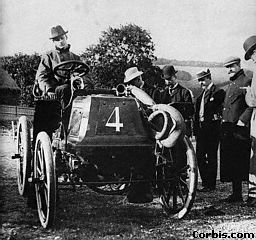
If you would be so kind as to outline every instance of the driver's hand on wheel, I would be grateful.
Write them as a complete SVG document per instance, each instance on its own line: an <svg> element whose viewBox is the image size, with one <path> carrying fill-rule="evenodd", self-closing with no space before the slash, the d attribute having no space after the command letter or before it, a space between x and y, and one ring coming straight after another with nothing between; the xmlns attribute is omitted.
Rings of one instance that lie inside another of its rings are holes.
<svg viewBox="0 0 256 240"><path fill-rule="evenodd" d="M47 99L51 99L52 100L56 99L56 94L53 92L45 92L47 93L43 96Z"/></svg>
<svg viewBox="0 0 256 240"><path fill-rule="evenodd" d="M75 89L84 89L84 85L85 87L84 83L83 78L79 76L72 76L71 79L72 87Z"/></svg>

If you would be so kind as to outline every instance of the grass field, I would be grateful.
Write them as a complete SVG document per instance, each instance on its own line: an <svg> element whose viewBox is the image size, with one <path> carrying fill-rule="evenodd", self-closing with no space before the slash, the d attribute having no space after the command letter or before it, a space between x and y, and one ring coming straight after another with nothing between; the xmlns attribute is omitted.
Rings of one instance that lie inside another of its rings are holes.
<svg viewBox="0 0 256 240"><path fill-rule="evenodd" d="M195 232L202 235L211 233L213 231L217 233L222 232L227 234L236 233L248 233L256 235L256 223L255 219L256 209L252 208L244 207L240 204L229 204L221 202L221 199L227 197L231 190L231 184L217 182L217 190L210 193L204 193L198 192L192 209L188 215L182 220L173 219L165 215L159 203L156 195L152 203L144 204L134 204L128 203L125 196L110 196L98 194L85 187L77 188L76 192L69 189L60 191L60 200L57 207L55 226L49 229L44 229L40 226L37 211L27 207L26 203L26 199L20 196L17 189L16 176L16 161L10 158L15 150L15 145L12 138L6 134L0 135L0 218L1 222L0 235L0 239L7 240L28 240L32 239L45 240L126 240L160 240L164 239L173 240L178 240L197 239L193 237ZM206 213L212 208L222 211L222 214L215 214L211 215ZM243 183L243 196L245 200L247 196L247 182ZM221 238L208 238L211 239L223 239Z"/></svg>

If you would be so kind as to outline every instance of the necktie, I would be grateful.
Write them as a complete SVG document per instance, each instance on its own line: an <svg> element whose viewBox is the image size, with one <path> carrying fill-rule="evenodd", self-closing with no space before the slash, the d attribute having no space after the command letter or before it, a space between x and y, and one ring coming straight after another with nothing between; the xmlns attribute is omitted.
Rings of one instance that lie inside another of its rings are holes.
<svg viewBox="0 0 256 240"><path fill-rule="evenodd" d="M200 122L204 121L204 99L206 91L207 90L204 90L201 101L199 114L199 118Z"/></svg>

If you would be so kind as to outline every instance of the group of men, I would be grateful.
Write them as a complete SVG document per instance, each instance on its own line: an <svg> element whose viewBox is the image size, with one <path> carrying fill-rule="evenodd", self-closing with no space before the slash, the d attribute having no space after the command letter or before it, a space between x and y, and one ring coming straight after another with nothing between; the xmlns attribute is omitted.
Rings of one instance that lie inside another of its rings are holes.
<svg viewBox="0 0 256 240"><path fill-rule="evenodd" d="M249 191L245 206L256 206L256 182L255 137L256 127L255 123L256 112L252 117L253 107L255 108L256 95L255 84L250 87L251 83L251 79L247 76L241 66L241 58L231 56L225 60L223 66L227 69L230 82L226 90L221 89L213 83L211 73L209 69L200 71L197 75L197 79L203 90L201 94L196 98L194 106L195 112L186 110L182 112L182 107L180 110L185 120L188 123L193 119L193 130L196 140L196 152L199 170L202 181L202 188L198 191L205 192L213 192L216 188L216 184L218 164L218 150L220 145L220 180L223 182L232 182L232 194L222 200L228 203L243 202L242 191L242 181L248 181L249 175ZM174 105L178 103L185 104L189 103L193 104L193 97L190 90L184 87L177 82L177 70L171 65L167 65L162 70L162 76L165 81L166 87L163 91L153 95L154 100L158 103ZM131 67L125 73L125 78L124 83L134 85L143 89L145 84L140 75L144 74L135 67ZM252 36L244 42L245 56L246 60L252 59L255 63L256 36ZM187 136L191 136L191 126L187 124ZM250 160L251 150L253 154Z"/></svg>
<svg viewBox="0 0 256 240"><path fill-rule="evenodd" d="M230 82L226 91L217 87L212 81L211 73L209 69L200 71L197 75L197 79L203 90L194 103L192 92L188 89L180 85L177 80L177 70L171 65L165 66L162 70L162 76L165 82L166 86L163 91L151 91L152 98L158 103L169 104L183 103L184 104L189 103L194 107L183 110L179 109L183 115L187 126L187 135L191 136L191 131L190 123L193 118L194 134L196 138L196 152L203 189L198 189L203 192L213 192L216 188L218 146L220 142L220 177L222 182L232 182L232 186L233 192L225 201L230 203L243 201L242 194L242 181L247 180L249 175L249 194L246 204L249 206L256 206L256 69L252 81L245 74L241 66L241 59L237 57L230 57L224 61L224 67L227 67ZM79 57L70 51L70 46L67 42L67 31L64 31L62 27L59 25L51 29L51 38L56 48L43 55L37 72L36 79L41 90L45 91L49 94L55 93L61 101L62 109L66 106L71 94L69 83L62 82L53 75L53 68L61 62L69 60L79 60ZM139 71L137 67L128 68L125 74L124 83L134 85L146 91L147 83L142 78L143 71ZM256 65L256 36L252 36L244 41L245 60L251 59ZM38 126L37 132L41 130Z"/></svg>
<svg viewBox="0 0 256 240"><path fill-rule="evenodd" d="M255 144L256 130L256 66L252 79L245 75L244 71L241 67L241 59L238 57L230 57L225 60L223 65L227 69L230 81L226 91L215 86L211 80L211 75L209 70L198 73L198 80L204 89L202 93L196 100L195 124L196 150L200 175L202 179L203 188L198 190L204 192L210 192L214 191L216 187L217 165L217 156L218 146L220 142L220 178L221 182L232 182L232 194L222 201L230 203L243 202L242 191L242 181L249 181L248 197L244 205L251 207L256 207L256 148ZM252 36L244 41L245 60L251 59L256 64L256 36Z"/></svg>

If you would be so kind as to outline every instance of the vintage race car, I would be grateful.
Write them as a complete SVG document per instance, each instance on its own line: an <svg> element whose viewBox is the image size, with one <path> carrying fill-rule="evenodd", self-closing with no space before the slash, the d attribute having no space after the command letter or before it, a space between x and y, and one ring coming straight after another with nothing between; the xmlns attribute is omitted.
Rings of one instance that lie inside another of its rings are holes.
<svg viewBox="0 0 256 240"><path fill-rule="evenodd" d="M185 134L185 126L183 118L179 111L171 106L156 103L142 90L132 86L127 87L121 84L113 89L76 89L79 84L77 80L70 83L73 90L70 102L71 110L68 126L63 127L64 121L51 137L44 131L39 132L34 140L34 147L32 147L31 125L24 115L19 119L17 141L17 152L13 158L17 158L18 162L17 175L19 193L30 200L36 200L39 218L42 226L45 228L53 226L57 208L56 199L58 187L62 185L70 185L74 188L78 185L85 185L91 189L102 194L127 195L135 183L148 182L152 188L155 197L159 197L159 202L169 216L179 219L183 218L190 210L194 201L196 192L198 172L196 159L192 144ZM78 61L67 61L56 66L54 72L58 75L72 78L72 74L81 76L88 72L88 66ZM37 96L37 104L48 106L50 101L57 101L46 96L42 97Z"/></svg>

